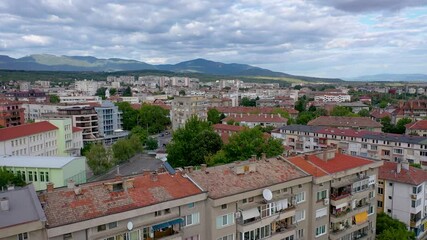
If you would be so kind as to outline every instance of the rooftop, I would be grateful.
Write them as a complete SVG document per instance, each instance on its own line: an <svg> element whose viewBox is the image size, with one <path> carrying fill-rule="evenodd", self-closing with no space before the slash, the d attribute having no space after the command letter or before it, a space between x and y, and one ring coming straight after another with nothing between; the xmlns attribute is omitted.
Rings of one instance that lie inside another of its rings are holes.
<svg viewBox="0 0 427 240"><path fill-rule="evenodd" d="M178 173L173 175L166 172L155 175L157 179L153 179L153 174L143 174L134 176L130 178L114 179L78 185L79 193L77 196L74 190L66 187L53 189L53 192L45 192L39 197L46 203L44 208L48 221L49 227L54 227L96 218L104 216L128 211L176 199L184 198L202 193L200 189L187 178ZM113 184L123 183L123 190L113 191Z"/></svg>
<svg viewBox="0 0 427 240"><path fill-rule="evenodd" d="M9 211L0 211L0 229L17 225L24 224L35 221L46 221L45 215L35 192L33 185L28 185L24 187L6 191L0 193L0 199L4 198L8 198L9 207Z"/></svg>
<svg viewBox="0 0 427 240"><path fill-rule="evenodd" d="M245 174L236 174L234 171L234 167L239 166L250 165L251 161L246 161L238 163L233 163L207 168L207 171L196 170L188 174L205 190L208 191L209 196L214 199L225 197L244 192L268 187L273 185L308 176L308 175L286 162L275 158L271 158L267 161L263 160L258 160L254 162L256 165L256 171Z"/></svg>
<svg viewBox="0 0 427 240"><path fill-rule="evenodd" d="M413 130L427 130L427 120L418 120L420 121L413 122L406 125L404 126L408 129Z"/></svg>
<svg viewBox="0 0 427 240"><path fill-rule="evenodd" d="M1 128L0 131L0 141L4 141L18 138L32 135L54 130L57 130L58 128L52 124L46 121L42 121L42 122L33 123L16 126L14 126L6 128Z"/></svg>
<svg viewBox="0 0 427 240"><path fill-rule="evenodd" d="M215 130L221 130L237 132L241 131L246 128L242 126L231 125L225 124L217 124L213 125L213 127Z"/></svg>
<svg viewBox="0 0 427 240"><path fill-rule="evenodd" d="M231 114L221 121L226 122L230 120L233 120L237 122L271 122L286 123L287 119L280 116L281 115L275 114Z"/></svg>
<svg viewBox="0 0 427 240"><path fill-rule="evenodd" d="M321 126L342 127L372 127L379 128L383 126L379 123L373 120L368 117L347 117L327 116L321 116L311 121L306 125L317 126Z"/></svg>
<svg viewBox="0 0 427 240"><path fill-rule="evenodd" d="M427 172L421 169L410 166L409 165L409 170L407 170L402 167L400 173L397 173L397 164L399 163L391 162L384 162L384 164L379 170L379 174L378 178L381 179L393 181L403 183L414 185L418 185L426 181L427 181Z"/></svg>
<svg viewBox="0 0 427 240"><path fill-rule="evenodd" d="M260 113L269 114L273 113L279 109L287 112L290 114L297 114L298 112L297 110L290 108L269 107L248 107L238 106L236 107L213 107L216 109L220 112L225 113Z"/></svg>
<svg viewBox="0 0 427 240"><path fill-rule="evenodd" d="M15 167L20 167L43 168L61 168L76 159L82 158L84 157L71 157L51 156L0 156L0 166Z"/></svg>
<svg viewBox="0 0 427 240"><path fill-rule="evenodd" d="M76 127L73 126L72 128L72 132L76 132L83 131L83 129Z"/></svg>

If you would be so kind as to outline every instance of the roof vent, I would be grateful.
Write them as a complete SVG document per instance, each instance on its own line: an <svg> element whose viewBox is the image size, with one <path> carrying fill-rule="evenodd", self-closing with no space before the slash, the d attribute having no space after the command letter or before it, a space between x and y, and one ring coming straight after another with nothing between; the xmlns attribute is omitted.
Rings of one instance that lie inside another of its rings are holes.
<svg viewBox="0 0 427 240"><path fill-rule="evenodd" d="M0 199L0 207L1 211L9 211L9 199L5 197L4 197Z"/></svg>

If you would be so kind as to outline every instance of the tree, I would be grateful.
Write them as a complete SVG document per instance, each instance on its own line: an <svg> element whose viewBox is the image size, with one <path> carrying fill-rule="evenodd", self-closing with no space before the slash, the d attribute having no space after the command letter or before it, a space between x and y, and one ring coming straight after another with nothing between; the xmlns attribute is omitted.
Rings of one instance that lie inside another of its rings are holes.
<svg viewBox="0 0 427 240"><path fill-rule="evenodd" d="M146 129L145 129L140 126L135 126L131 131L131 135L134 136L134 135L138 137L140 140L140 142L142 145L145 144L148 137L148 133Z"/></svg>
<svg viewBox="0 0 427 240"><path fill-rule="evenodd" d="M213 124L217 124L221 122L222 118L221 119L222 115L217 109L214 108L212 108L208 110L207 114L207 118L208 122L209 122Z"/></svg>
<svg viewBox="0 0 427 240"><path fill-rule="evenodd" d="M394 133L400 134L404 134L406 130L405 124L406 125L412 122L412 120L408 118L403 118L399 120L398 121L396 124Z"/></svg>
<svg viewBox="0 0 427 240"><path fill-rule="evenodd" d="M114 143L112 147L114 159L115 159L115 163L118 164L123 163L127 161L132 157L134 156L136 152L134 146L128 140L124 139L121 139Z"/></svg>
<svg viewBox="0 0 427 240"><path fill-rule="evenodd" d="M370 117L370 113L369 110L365 109L363 109L359 111L358 114L359 116L364 117Z"/></svg>
<svg viewBox="0 0 427 240"><path fill-rule="evenodd" d="M240 102L240 105L243 106L249 107L256 106L256 100L252 99L250 99L247 97L243 97Z"/></svg>
<svg viewBox="0 0 427 240"><path fill-rule="evenodd" d="M54 94L50 95L49 96L49 102L52 103L60 103L60 99L59 96L58 96Z"/></svg>
<svg viewBox="0 0 427 240"><path fill-rule="evenodd" d="M132 96L132 91L129 85L124 91L122 95L123 96Z"/></svg>
<svg viewBox="0 0 427 240"><path fill-rule="evenodd" d="M146 128L147 132L151 134L158 133L166 129L166 127L170 124L170 120L168 116L169 115L169 111L158 106L143 104L140 109L138 115L138 123L141 127Z"/></svg>
<svg viewBox="0 0 427 240"><path fill-rule="evenodd" d="M394 127L391 122L391 118L388 116L384 116L386 117L381 118L380 122L383 126L382 128L382 132L389 133L393 132L393 129Z"/></svg>
<svg viewBox="0 0 427 240"><path fill-rule="evenodd" d="M296 101L295 105L295 109L299 111L300 112L304 112L306 110L307 100L305 95L301 97Z"/></svg>
<svg viewBox="0 0 427 240"><path fill-rule="evenodd" d="M340 106L335 106L332 110L330 114L332 116L348 116L352 114L351 108L350 110L348 107Z"/></svg>
<svg viewBox="0 0 427 240"><path fill-rule="evenodd" d="M384 100L379 103L379 107L383 109L387 107L388 106L388 102Z"/></svg>
<svg viewBox="0 0 427 240"><path fill-rule="evenodd" d="M115 88L111 88L109 91L111 96L115 95L117 93L117 89ZM105 95L105 92L104 93Z"/></svg>
<svg viewBox="0 0 427 240"><path fill-rule="evenodd" d="M115 104L118 106L118 107L121 112L122 110L123 124L123 128L126 130L130 130L134 128L137 124L138 111L132 108L132 107L129 102L119 102Z"/></svg>
<svg viewBox="0 0 427 240"><path fill-rule="evenodd" d="M5 167L0 167L0 192L4 187L5 189L8 185L21 186L25 186L25 184L26 184L21 175L15 175L14 173L7 171Z"/></svg>
<svg viewBox="0 0 427 240"><path fill-rule="evenodd" d="M296 119L296 123L299 124L305 125L310 121L316 118L317 116L313 112L309 112L305 111L299 113L297 118Z"/></svg>
<svg viewBox="0 0 427 240"><path fill-rule="evenodd" d="M112 155L110 149L105 149L103 145L98 143L99 144L94 144L90 146L90 148L85 155L87 159L87 163L89 167L95 175L98 175L107 172L113 165L112 159Z"/></svg>
<svg viewBox="0 0 427 240"><path fill-rule="evenodd" d="M386 214L384 213L379 213L378 215L377 213L376 234L377 235L376 239L381 240L416 240L414 232L408 231L405 224L401 222L398 220L392 218Z"/></svg>
<svg viewBox="0 0 427 240"><path fill-rule="evenodd" d="M146 146L148 150L154 150L158 148L158 141L156 139L149 137L146 141Z"/></svg>
<svg viewBox="0 0 427 240"><path fill-rule="evenodd" d="M186 94L185 90L180 90L179 92L179 96L185 96Z"/></svg>
<svg viewBox="0 0 427 240"><path fill-rule="evenodd" d="M302 89L302 86L300 85L295 85L293 88L293 89L298 90Z"/></svg>
<svg viewBox="0 0 427 240"><path fill-rule="evenodd" d="M272 112L270 113L274 114L278 114L282 117L288 119L290 118L290 116L288 112L289 111L284 110L286 109L278 108L274 108Z"/></svg>
<svg viewBox="0 0 427 240"><path fill-rule="evenodd" d="M95 95L95 96L99 96L100 97L104 100L106 99L105 93L107 89L106 87L101 87L97 89Z"/></svg>
<svg viewBox="0 0 427 240"><path fill-rule="evenodd" d="M214 154L222 147L222 141L218 134L215 133L208 122L199 120L195 115L188 120L183 128L180 128L174 132L171 142L167 145L166 149L168 154L168 162L175 167L181 167L193 165L199 165L206 162L205 156L209 156Z"/></svg>

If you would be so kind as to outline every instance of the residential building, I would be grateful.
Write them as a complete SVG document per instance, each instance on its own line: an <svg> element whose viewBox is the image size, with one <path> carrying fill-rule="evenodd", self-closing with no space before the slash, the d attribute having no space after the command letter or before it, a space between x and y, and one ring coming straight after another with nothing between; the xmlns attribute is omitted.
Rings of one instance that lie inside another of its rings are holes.
<svg viewBox="0 0 427 240"><path fill-rule="evenodd" d="M327 116L319 116L319 117L311 121L306 125L313 126L331 127L334 128L343 129L366 130L376 132L381 132L382 125L379 123L367 117L347 117Z"/></svg>
<svg viewBox="0 0 427 240"><path fill-rule="evenodd" d="M87 81L86 79L82 81L75 81L75 90L80 92L84 95L90 96L94 96L96 93L98 88L102 87L103 83L104 82L92 81L94 80Z"/></svg>
<svg viewBox="0 0 427 240"><path fill-rule="evenodd" d="M15 126L24 124L25 120L24 119L24 110L21 106L20 102L5 100L0 100L0 126L7 127Z"/></svg>
<svg viewBox="0 0 427 240"><path fill-rule="evenodd" d="M390 216L406 224L409 230L413 231L417 237L417 239L424 239L426 235L427 231L425 227L427 223L427 202L425 201L427 182L427 171L410 166L406 160L400 163L386 162L385 161L384 166L380 167L379 175L378 179L379 183L377 191L377 206L378 212L384 212Z"/></svg>
<svg viewBox="0 0 427 240"><path fill-rule="evenodd" d="M81 154L81 150L83 147L83 137L82 132L83 134L83 129L75 127L72 127L72 136L73 134L72 141L72 147L70 150L70 156L80 156Z"/></svg>
<svg viewBox="0 0 427 240"><path fill-rule="evenodd" d="M0 155L25 156L54 156L58 154L58 138L59 132L58 127L46 121L39 122L0 129Z"/></svg>
<svg viewBox="0 0 427 240"><path fill-rule="evenodd" d="M373 132L369 131L357 131L350 129L345 129L329 128L317 126L295 125L288 125L272 131L272 136L276 138L282 139L284 145L289 149L291 153L305 153L330 147L339 147L345 153L355 156L367 157L373 159L396 162L406 160L411 163L417 163L421 164L423 168L427 169L427 137L405 135Z"/></svg>
<svg viewBox="0 0 427 240"><path fill-rule="evenodd" d="M122 113L115 104L109 101L104 101L100 107L96 107L94 108L98 116L98 125L99 135L103 140L104 144L109 145L115 143L119 139L127 137L130 133L127 131L122 131Z"/></svg>
<svg viewBox="0 0 427 240"><path fill-rule="evenodd" d="M206 217L205 230L209 239L269 239L273 240L286 239L313 239L308 221L310 217L311 181L312 177L288 163L282 160L275 158L268 159L264 157L260 160L251 159L251 160L207 168L203 165L200 170L195 171L188 169L190 177L203 189L207 191L208 197L206 201Z"/></svg>
<svg viewBox="0 0 427 240"><path fill-rule="evenodd" d="M427 137L427 120L418 120L420 121L413 122L406 125L405 124L406 130L405 134L410 135L415 135Z"/></svg>
<svg viewBox="0 0 427 240"><path fill-rule="evenodd" d="M280 112L281 111L287 112L291 118L296 118L299 112L296 110L292 108L288 108L268 107L243 107L239 106L237 107L215 107L219 112L224 113L225 116L231 115L246 114L276 114Z"/></svg>
<svg viewBox="0 0 427 240"><path fill-rule="evenodd" d="M40 203L35 191L34 186L30 184L24 187L20 188L9 187L6 191L0 190L0 239L7 240L17 240L40 239L46 239L45 225L46 221L46 217Z"/></svg>
<svg viewBox="0 0 427 240"><path fill-rule="evenodd" d="M337 106L341 106L350 108L351 109L353 113L358 113L362 110L368 110L369 112L369 106L361 102L340 102L342 103L337 103Z"/></svg>
<svg viewBox="0 0 427 240"><path fill-rule="evenodd" d="M86 183L86 161L85 157L60 157L56 156L52 157L40 156L4 156L0 158L0 166L4 166L8 170L20 176L28 183L32 183L36 191L44 190L47 186L46 184L50 182L58 187L66 186L69 179L73 180L77 183Z"/></svg>
<svg viewBox="0 0 427 240"><path fill-rule="evenodd" d="M378 175L378 168L384 163L381 161L375 161L353 156L343 154L335 149L328 149L328 150L287 158L286 160L295 166L313 176L310 198L308 200L309 204L308 233L309 239L329 239L333 240L350 239L375 239L376 213L375 209L376 203L375 194Z"/></svg>
<svg viewBox="0 0 427 240"><path fill-rule="evenodd" d="M235 133L240 132L246 128L242 126L231 125L225 124L214 124L213 127L214 131L219 134L221 138L224 143L228 143L228 140L231 135Z"/></svg>
<svg viewBox="0 0 427 240"><path fill-rule="evenodd" d="M47 96L46 93L36 89L31 89L27 91L18 91L10 92L6 93L6 97L10 100L15 100L25 102L44 102L47 100Z"/></svg>
<svg viewBox="0 0 427 240"><path fill-rule="evenodd" d="M60 96L60 102L63 103L75 104L78 103L100 103L102 102L102 98L98 96Z"/></svg>
<svg viewBox="0 0 427 240"><path fill-rule="evenodd" d="M319 92L321 93L316 93L314 97L314 101L323 102L349 102L351 101L351 97L350 95L346 93L332 92Z"/></svg>
<svg viewBox="0 0 427 240"><path fill-rule="evenodd" d="M223 124L227 124L227 122L231 121L239 123L239 125L244 126L248 126L246 127L252 128L259 125L264 127L271 126L277 128L283 126L287 124L288 119L281 117L280 114L229 114L227 117L221 120Z"/></svg>
<svg viewBox="0 0 427 240"><path fill-rule="evenodd" d="M396 122L401 119L404 118L409 118L414 121L421 120L423 120L423 118L427 117L427 100L406 100L408 101L400 102L396 110L392 113L394 122Z"/></svg>
<svg viewBox="0 0 427 240"><path fill-rule="evenodd" d="M49 188L39 196L44 207L47 220L47 233L48 239L56 240L63 239L150 239L210 239L206 234L205 227L209 218L205 215L205 206L206 192L199 188L185 173L168 168L172 172L150 173L125 177L118 176L114 179L98 182L76 185L71 182L64 188Z"/></svg>
<svg viewBox="0 0 427 240"><path fill-rule="evenodd" d="M50 114L57 113L59 108L64 108L76 106L80 107L91 106L88 104L77 104L73 105L61 103L56 104L44 103L24 102L26 103L22 103L22 108L24 109L25 119L26 121L31 120L42 119L45 114Z"/></svg>
<svg viewBox="0 0 427 240"><path fill-rule="evenodd" d="M187 120L193 116L197 116L200 120L207 120L207 109L208 103L207 99L201 96L175 96L172 102L171 118L173 131L177 129L184 126Z"/></svg>

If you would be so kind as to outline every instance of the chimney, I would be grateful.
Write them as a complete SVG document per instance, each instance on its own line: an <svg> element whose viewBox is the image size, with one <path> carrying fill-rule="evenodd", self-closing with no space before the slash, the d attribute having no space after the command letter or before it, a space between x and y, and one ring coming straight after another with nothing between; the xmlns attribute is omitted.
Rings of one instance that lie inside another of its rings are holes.
<svg viewBox="0 0 427 240"><path fill-rule="evenodd" d="M10 207L9 209L9 202L8 198L4 197L0 199L0 210L3 211L9 211Z"/></svg>
<svg viewBox="0 0 427 240"><path fill-rule="evenodd" d="M194 166L188 166L188 169L189 173L192 173L194 168L192 167Z"/></svg>
<svg viewBox="0 0 427 240"><path fill-rule="evenodd" d="M157 172L153 172L150 177L153 182L156 182L158 179Z"/></svg>
<svg viewBox="0 0 427 240"><path fill-rule="evenodd" d="M306 154L304 154L304 160L308 160L308 155Z"/></svg>
<svg viewBox="0 0 427 240"><path fill-rule="evenodd" d="M75 183L73 179L69 179L67 182L67 188L72 189L75 187Z"/></svg>
<svg viewBox="0 0 427 240"><path fill-rule="evenodd" d="M266 153L262 153L262 160L265 161L267 160Z"/></svg>
<svg viewBox="0 0 427 240"><path fill-rule="evenodd" d="M207 164L201 164L201 171L206 171L207 167Z"/></svg>
<svg viewBox="0 0 427 240"><path fill-rule="evenodd" d="M397 167L396 172L399 173L401 172L402 164L401 163L397 163Z"/></svg>
<svg viewBox="0 0 427 240"><path fill-rule="evenodd" d="M257 160L257 156L256 155L252 155L251 160L257 161L255 160Z"/></svg>
<svg viewBox="0 0 427 240"><path fill-rule="evenodd" d="M406 160L404 160L401 165L402 165L402 168L406 170L409 170L409 166L410 166L408 161Z"/></svg>
<svg viewBox="0 0 427 240"><path fill-rule="evenodd" d="M121 180L121 177L122 179L120 172L120 168L118 164L116 167L116 172L115 179L117 180Z"/></svg>
<svg viewBox="0 0 427 240"><path fill-rule="evenodd" d="M47 188L46 189L48 193L50 193L54 191L54 184L52 182L48 182L46 185Z"/></svg>

